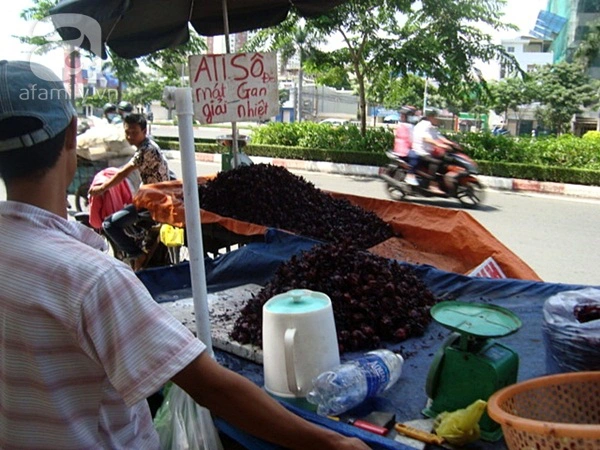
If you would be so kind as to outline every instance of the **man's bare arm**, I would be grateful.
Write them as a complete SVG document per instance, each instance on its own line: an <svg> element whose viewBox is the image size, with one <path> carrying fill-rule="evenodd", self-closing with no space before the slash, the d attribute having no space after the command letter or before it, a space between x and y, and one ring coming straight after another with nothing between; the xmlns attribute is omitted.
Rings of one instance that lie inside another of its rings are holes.
<svg viewBox="0 0 600 450"><path fill-rule="evenodd" d="M198 403L204 406L216 415L226 420L233 425L255 436L290 449L353 450L368 450L368 446L358 439L346 437L332 431L312 424L287 410L252 382L240 375L221 366L204 352L171 380L183 389Z"/></svg>
<svg viewBox="0 0 600 450"><path fill-rule="evenodd" d="M92 186L88 192L90 196L94 196L102 194L109 189L117 185L136 169L136 166L131 162L129 162L122 167L121 167L117 173L110 179L105 182L99 186Z"/></svg>

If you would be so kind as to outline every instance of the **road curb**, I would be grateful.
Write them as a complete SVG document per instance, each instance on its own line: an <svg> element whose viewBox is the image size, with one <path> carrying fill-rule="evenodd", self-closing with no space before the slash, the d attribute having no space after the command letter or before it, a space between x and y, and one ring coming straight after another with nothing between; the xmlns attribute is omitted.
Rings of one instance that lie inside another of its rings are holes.
<svg viewBox="0 0 600 450"><path fill-rule="evenodd" d="M529 180L484 176L480 176L481 181L488 187L493 189L520 192L529 192L595 199L600 199L600 186L590 186L550 182L544 182ZM318 161L311 161L253 156L251 158L253 162L282 166L292 170L302 170L306 171L356 176L377 177L379 167ZM195 153L196 161L222 164L222 154L216 153ZM175 150L165 150L166 158L180 160L180 152Z"/></svg>

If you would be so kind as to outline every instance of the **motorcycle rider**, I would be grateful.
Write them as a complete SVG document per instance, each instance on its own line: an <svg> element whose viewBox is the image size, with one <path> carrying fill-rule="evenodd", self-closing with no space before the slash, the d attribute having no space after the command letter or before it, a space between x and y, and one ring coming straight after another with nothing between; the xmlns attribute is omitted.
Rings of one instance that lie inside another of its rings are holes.
<svg viewBox="0 0 600 450"><path fill-rule="evenodd" d="M451 148L452 142L447 139L440 134L438 128L439 121L438 117L438 113L435 109L425 110L425 114L422 118L415 126L413 132L413 145L412 150L417 156L419 160L424 161L428 163L428 168L429 180L434 179L438 168L441 161L439 156L435 154L436 148L446 150ZM438 190L443 192L433 185L428 188L437 193Z"/></svg>
<svg viewBox="0 0 600 450"><path fill-rule="evenodd" d="M394 131L394 147L393 152L402 158L408 157L408 162L411 168L405 180L408 184L415 185L419 185L414 174L414 169L418 162L418 156L412 151L413 139L413 134L414 124L417 118L416 113L416 108L412 106L403 106L400 110L400 120Z"/></svg>
<svg viewBox="0 0 600 450"><path fill-rule="evenodd" d="M125 117L124 122L125 133L128 144L138 147L130 161L123 166L115 173L101 184L91 186L89 192L90 197L101 195L112 187L116 186L135 170L139 170L141 179L144 184L156 183L170 180L170 173L167 162L159 146L147 136L147 122L142 114L132 114ZM138 218L137 210L132 204L106 218L102 225L105 232L118 247L126 253L135 269L139 268L145 262L146 254L134 239L126 234L125 227L136 222Z"/></svg>

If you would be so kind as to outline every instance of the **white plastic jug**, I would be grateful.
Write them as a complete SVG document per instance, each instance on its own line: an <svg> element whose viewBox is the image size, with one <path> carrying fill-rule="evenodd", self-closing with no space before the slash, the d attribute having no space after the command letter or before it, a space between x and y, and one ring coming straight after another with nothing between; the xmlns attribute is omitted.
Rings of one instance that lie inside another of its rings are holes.
<svg viewBox="0 0 600 450"><path fill-rule="evenodd" d="M263 305L263 357L265 390L273 395L285 398L305 398L312 386L312 379L321 373L340 364L338 344L331 300L326 294L304 289L296 289L273 297Z"/></svg>

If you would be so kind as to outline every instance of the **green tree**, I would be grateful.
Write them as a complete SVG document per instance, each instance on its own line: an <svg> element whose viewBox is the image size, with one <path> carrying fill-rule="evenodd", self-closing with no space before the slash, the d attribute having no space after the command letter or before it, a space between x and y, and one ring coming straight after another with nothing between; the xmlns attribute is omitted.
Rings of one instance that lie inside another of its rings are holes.
<svg viewBox="0 0 600 450"><path fill-rule="evenodd" d="M291 58L295 55L299 56L297 105L298 107L297 117L300 121L303 115L302 106L302 88L304 76L304 62L309 54L314 53L317 45L323 42L323 35L317 32L309 26L306 26L303 20L293 15L291 15L279 25L277 32L273 33L272 29L264 29L258 30L250 40L246 44L245 49L250 51L263 50L274 51L278 52L283 66L287 66Z"/></svg>
<svg viewBox="0 0 600 450"><path fill-rule="evenodd" d="M531 87L531 83L529 83L521 77L512 77L495 82L489 83L490 99L489 107L496 113L503 116L505 123L508 123L508 112L513 111L517 118L517 130L520 130L520 123L522 119L522 113L525 106L531 104L534 96L534 92Z"/></svg>
<svg viewBox="0 0 600 450"><path fill-rule="evenodd" d="M506 58L503 49L491 43L491 37L478 28L479 24L484 23L495 29L501 29L505 27L500 20L500 8L503 2L491 0L462 0L450 2L442 0L424 0L420 2L397 1L392 2L398 11L404 14L405 21L399 22L397 13L390 17L384 12L376 20L386 24L386 31L391 38L371 39L370 44L365 46L370 52L367 62L376 70L385 67L391 67L398 74L419 73L436 81L441 95L450 98L456 91L456 86L480 81L477 76L471 69L476 59L489 60L495 58ZM382 10L389 6L389 2L383 2Z"/></svg>
<svg viewBox="0 0 600 450"><path fill-rule="evenodd" d="M180 86L184 84L181 73L187 73L186 68L188 64L188 59L190 55L200 54L206 51L207 47L205 38L199 36L196 31L190 28L190 40L186 43L180 46L166 49L155 52L146 56L141 59L148 67L155 70L159 75L165 79L165 85L169 85Z"/></svg>
<svg viewBox="0 0 600 450"><path fill-rule="evenodd" d="M534 101L538 101L541 105L538 109L536 116L546 128L553 130L559 134L568 131L571 120L574 114L579 114L587 106L594 104L597 93L592 82L585 72L585 68L580 64L562 62L558 64L541 67L532 73L529 88L532 92Z"/></svg>
<svg viewBox="0 0 600 450"><path fill-rule="evenodd" d="M589 70L594 63L600 63L600 19L589 24L588 30L574 55L575 56L575 60L583 64L585 68ZM596 81L596 86L597 98L600 97L600 81ZM597 124L597 130L600 131L600 111L598 111L599 117ZM599 104L594 106L599 107Z"/></svg>
<svg viewBox="0 0 600 450"><path fill-rule="evenodd" d="M336 56L318 49L312 49L310 55L304 62L304 68L306 72L312 76L317 84L332 87L337 89L352 90L354 86L352 75L343 65L347 59L344 53L340 51Z"/></svg>
<svg viewBox="0 0 600 450"><path fill-rule="evenodd" d="M162 101L163 94L166 84L163 78L154 73L141 73L141 83L127 90L127 98L133 105L145 105L156 100Z"/></svg>
<svg viewBox="0 0 600 450"><path fill-rule="evenodd" d="M368 100L376 104L380 104L387 108L392 108L397 109L404 105L411 105L419 109L423 103L424 92L425 88L425 80L413 74L408 74L402 77L397 77L390 71L381 71L379 76L373 77L370 87L368 96ZM435 96L437 91L437 87L428 85L428 98Z"/></svg>
<svg viewBox="0 0 600 450"><path fill-rule="evenodd" d="M32 6L21 11L20 16L27 21L41 21L47 19L49 15L50 9L58 3L58 0L31 0L33 6ZM49 47L55 47L61 44L52 39L53 31L45 35L29 36L16 36L23 43L46 48L46 51L50 49Z"/></svg>
<svg viewBox="0 0 600 450"><path fill-rule="evenodd" d="M53 39L54 32L49 32L45 35L23 36L16 36L22 43L27 44L33 47L36 54L44 54L63 45L59 42ZM20 17L28 21L42 21L48 18L50 10L59 0L32 0L34 5L21 11ZM70 93L72 101L75 105L75 72L72 70L70 80ZM70 55L71 67L75 68L75 59L81 55L75 48L70 48Z"/></svg>
<svg viewBox="0 0 600 450"><path fill-rule="evenodd" d="M117 97L116 101L119 102L123 99L123 86L133 87L142 82L142 78L140 73L138 60L134 59L125 59L113 54L110 51L108 52L110 59L102 64L102 71L110 71L118 80L117 93Z"/></svg>

